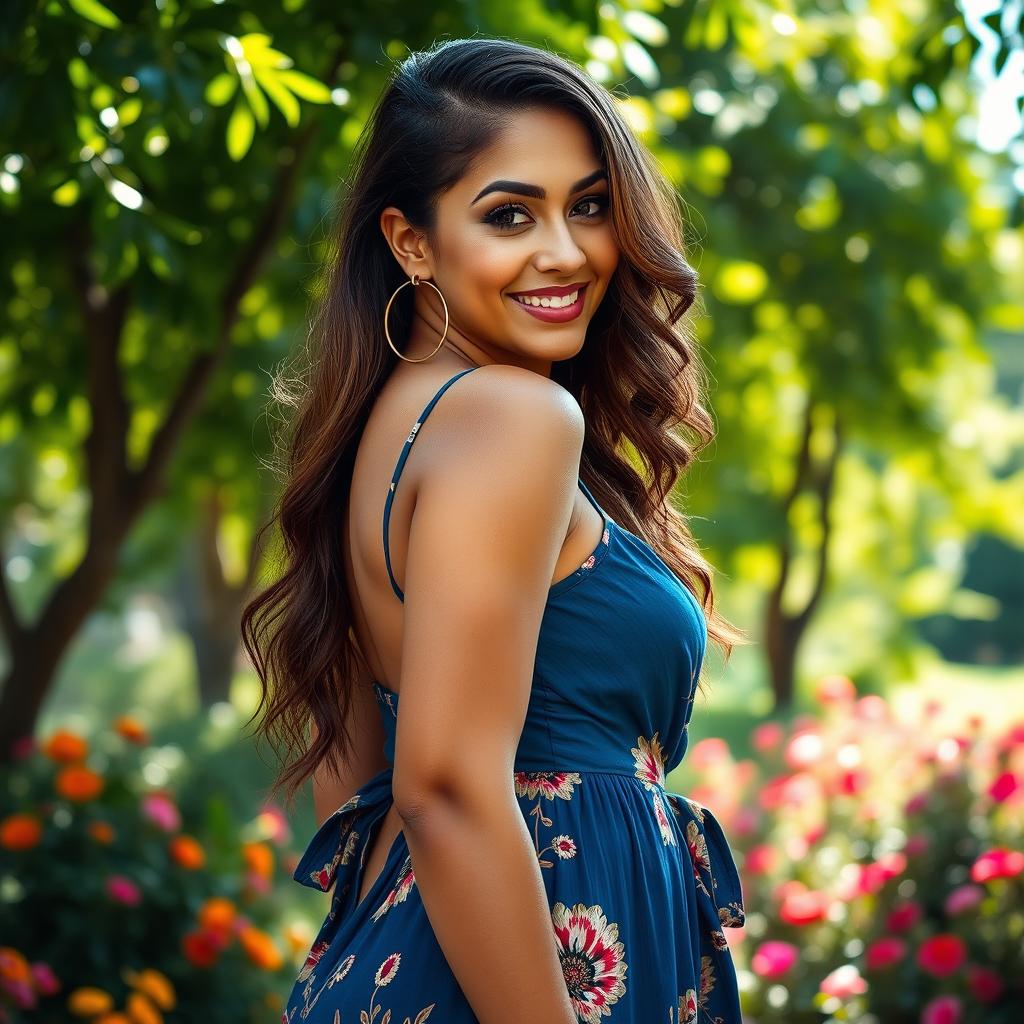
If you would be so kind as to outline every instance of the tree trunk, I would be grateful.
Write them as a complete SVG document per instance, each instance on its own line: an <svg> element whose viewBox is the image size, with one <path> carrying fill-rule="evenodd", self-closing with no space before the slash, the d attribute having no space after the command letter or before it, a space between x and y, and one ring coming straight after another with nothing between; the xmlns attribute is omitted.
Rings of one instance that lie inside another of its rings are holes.
<svg viewBox="0 0 1024 1024"><path fill-rule="evenodd" d="M805 413L801 443L793 485L786 496L783 507L783 539L780 545L778 578L768 597L765 616L766 647L775 711L791 708L795 695L796 667L799 645L811 621L823 594L827 575L831 529L831 501L834 488L835 472L842 445L842 431L838 414L834 414L832 426L832 444L828 454L817 467L813 464L811 454L815 407L809 400ZM794 542L790 523L792 506L805 487L812 489L818 500L818 509L821 522L821 543L817 553L816 578L808 599L797 612L783 608L783 599L790 576Z"/></svg>
<svg viewBox="0 0 1024 1024"><path fill-rule="evenodd" d="M227 701L240 641L239 626L241 612L248 595L258 555L251 551L245 578L238 584L231 584L226 577L217 545L217 537L222 510L221 502L216 493L203 501L196 531L185 562L179 575L177 588L182 625L192 641L201 707L207 708L218 701Z"/></svg>

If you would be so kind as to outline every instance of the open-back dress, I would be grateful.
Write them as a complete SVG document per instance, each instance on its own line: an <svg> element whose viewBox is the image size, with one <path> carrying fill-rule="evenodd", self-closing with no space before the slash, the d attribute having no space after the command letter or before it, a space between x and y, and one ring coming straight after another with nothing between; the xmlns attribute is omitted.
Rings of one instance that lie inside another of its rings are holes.
<svg viewBox="0 0 1024 1024"><path fill-rule="evenodd" d="M666 788L665 778L682 761L708 632L701 605L651 546L609 518L580 478L579 485L606 523L599 544L579 568L550 587L540 627L531 694L510 780L535 846L566 985L580 1023L629 1024L741 1024L736 974L723 928L743 926L745 909L737 869L722 827L708 808ZM357 905L365 855L376 828L390 806L399 695L376 681L373 685L386 731L386 767L329 816L310 841L293 874L298 883L332 894L330 907L287 1001L281 1024L423 1024L467 1024L478 1021L450 968L425 912L404 832L394 838L380 876ZM404 601L391 568L387 528L395 489L418 430L447 388L477 367L461 370L441 386L412 428L398 459L384 506L383 544L392 589ZM487 916L480 929L501 929L501 921Z"/></svg>

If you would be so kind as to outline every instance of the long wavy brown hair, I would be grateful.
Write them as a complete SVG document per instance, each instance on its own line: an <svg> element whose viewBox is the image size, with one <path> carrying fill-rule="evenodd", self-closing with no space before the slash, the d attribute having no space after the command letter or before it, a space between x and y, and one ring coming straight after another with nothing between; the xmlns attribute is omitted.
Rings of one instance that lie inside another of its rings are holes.
<svg viewBox="0 0 1024 1024"><path fill-rule="evenodd" d="M577 399L587 423L580 473L605 509L621 525L649 542L703 605L709 637L728 657L747 635L715 611L711 566L698 549L685 516L668 499L679 478L716 432L705 403L706 377L686 314L698 297L698 278L683 252L685 222L676 192L618 111L615 96L570 61L544 50L504 39L474 38L446 42L408 56L396 67L357 144L347 186L339 192L328 257L317 285L308 343L276 377L273 398L290 412L280 449L284 490L258 538L277 523L281 548L277 578L245 607L241 621L243 643L261 682L261 728L284 763L272 789L286 789L286 803L321 763L347 763L351 740L345 724L361 660L351 629L353 618L343 567L342 523L359 439L374 402L397 359L383 334L382 310L405 277L379 226L380 211L392 204L433 241L438 197L457 182L472 159L495 140L508 118L528 106L550 106L575 114L585 126L609 175L611 218L620 249L619 264L578 355L552 365L552 377ZM390 327L397 346L410 330L413 289L405 289L392 306ZM306 734L311 719L316 725L315 739Z"/></svg>

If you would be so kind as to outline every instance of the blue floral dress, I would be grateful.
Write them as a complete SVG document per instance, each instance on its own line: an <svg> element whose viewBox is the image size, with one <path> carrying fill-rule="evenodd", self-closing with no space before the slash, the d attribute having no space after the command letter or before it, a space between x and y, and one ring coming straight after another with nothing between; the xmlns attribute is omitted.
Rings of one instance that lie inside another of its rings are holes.
<svg viewBox="0 0 1024 1024"><path fill-rule="evenodd" d="M708 633L700 604L649 545L608 517L581 479L578 484L606 522L599 545L577 570L550 587L540 629L532 690L514 765L514 792L533 838L568 992L580 1022L623 1024L741 1024L735 968L723 929L745 923L740 879L722 827L708 808L665 787L665 778L682 760ZM404 833L397 833L378 879L357 905L366 849L392 801L390 765L333 812L314 835L293 873L296 882L331 894L331 906L288 998L281 1024L309 1021L319 1024L464 1024L477 1021L439 945L424 909ZM392 573L388 548L388 524L394 490L418 430L444 391L474 366L450 378L431 399L407 438L394 472L384 511L384 547L392 588L404 600ZM399 695L377 682L373 684L386 730L385 757L393 766Z"/></svg>

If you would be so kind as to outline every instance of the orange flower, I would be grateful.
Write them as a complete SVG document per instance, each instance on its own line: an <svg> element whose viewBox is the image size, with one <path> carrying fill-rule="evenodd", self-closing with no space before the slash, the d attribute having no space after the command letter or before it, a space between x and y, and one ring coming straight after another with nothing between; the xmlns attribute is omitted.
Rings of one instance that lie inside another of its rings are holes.
<svg viewBox="0 0 1024 1024"><path fill-rule="evenodd" d="M55 780L55 787L58 793L67 799L77 802L84 802L95 798L101 793L104 787L104 780L99 774L82 765L70 765L59 772Z"/></svg>
<svg viewBox="0 0 1024 1024"><path fill-rule="evenodd" d="M87 986L77 988L69 994L67 1005L70 1012L76 1016L89 1017L110 1012L113 1007L113 1001L110 995L102 989Z"/></svg>
<svg viewBox="0 0 1024 1024"><path fill-rule="evenodd" d="M30 814L16 813L10 815L0 823L0 846L10 850L29 850L38 845L42 835L42 827L37 818Z"/></svg>
<svg viewBox="0 0 1024 1024"><path fill-rule="evenodd" d="M159 1011L146 995L137 991L129 993L126 1002L127 1013L133 1024L163 1024L163 1017Z"/></svg>
<svg viewBox="0 0 1024 1024"><path fill-rule="evenodd" d="M104 1014L96 1019L92 1024L133 1024L132 1019L125 1014L119 1011L113 1011Z"/></svg>
<svg viewBox="0 0 1024 1024"><path fill-rule="evenodd" d="M91 837L96 841L105 845L111 844L115 838L115 834L114 830L110 824L104 821L94 821L89 824L88 831Z"/></svg>
<svg viewBox="0 0 1024 1024"><path fill-rule="evenodd" d="M175 990L170 980L163 973L151 968L147 968L137 972L127 970L123 971L122 975L127 983L133 988L144 994L161 1010L170 1010L174 1008L176 1000Z"/></svg>
<svg viewBox="0 0 1024 1024"><path fill-rule="evenodd" d="M150 739L149 733L145 726L137 719L129 715L121 715L114 721L114 729L121 736L130 742L140 745L146 745Z"/></svg>
<svg viewBox="0 0 1024 1024"><path fill-rule="evenodd" d="M268 934L252 926L246 926L239 931L238 936L241 944L250 960L258 966L266 970L276 970L283 964L283 957Z"/></svg>
<svg viewBox="0 0 1024 1024"><path fill-rule="evenodd" d="M203 929L217 933L229 933L234 925L236 917L236 909L233 903L226 898L216 897L207 900L201 907L198 915L199 923Z"/></svg>
<svg viewBox="0 0 1024 1024"><path fill-rule="evenodd" d="M204 850L197 840L187 834L179 834L172 839L169 845L169 850L172 860L180 866L189 870L197 870L205 866L206 858Z"/></svg>
<svg viewBox="0 0 1024 1024"><path fill-rule="evenodd" d="M88 752L88 744L86 740L69 730L62 729L56 731L42 746L43 752L53 760L62 763L68 764L78 762L84 759Z"/></svg>
<svg viewBox="0 0 1024 1024"><path fill-rule="evenodd" d="M31 984L32 978L32 973L28 962L21 952L12 947L2 946L0 950L0 979L16 983Z"/></svg>
<svg viewBox="0 0 1024 1024"><path fill-rule="evenodd" d="M271 878L273 871L273 852L267 844L260 842L248 842L243 845L243 856L248 870L255 873L263 878Z"/></svg>

